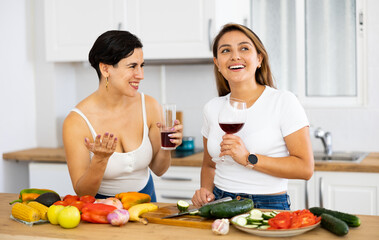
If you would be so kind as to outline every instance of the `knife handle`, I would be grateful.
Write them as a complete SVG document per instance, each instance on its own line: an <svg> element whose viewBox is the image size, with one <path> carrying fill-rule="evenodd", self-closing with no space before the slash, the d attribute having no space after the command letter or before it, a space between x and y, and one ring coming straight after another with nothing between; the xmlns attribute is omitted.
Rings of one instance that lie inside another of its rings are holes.
<svg viewBox="0 0 379 240"><path fill-rule="evenodd" d="M233 199L230 197L227 197L223 198L210 202L203 205L203 206L216 204L217 203L230 201Z"/></svg>

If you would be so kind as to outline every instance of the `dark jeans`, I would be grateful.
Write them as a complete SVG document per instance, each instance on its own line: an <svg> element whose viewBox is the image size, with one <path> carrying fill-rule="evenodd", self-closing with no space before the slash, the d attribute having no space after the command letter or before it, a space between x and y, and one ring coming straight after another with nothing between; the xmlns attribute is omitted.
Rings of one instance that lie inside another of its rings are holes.
<svg viewBox="0 0 379 240"><path fill-rule="evenodd" d="M156 202L156 196L154 184L151 174L150 173L149 179L146 185L143 189L138 192L143 193L149 194L151 198L151 202ZM104 199L110 197L115 197L113 196L108 196L97 193L95 197L95 198L100 199Z"/></svg>
<svg viewBox="0 0 379 240"><path fill-rule="evenodd" d="M224 191L216 187L215 187L213 191L213 193L215 196L215 200L226 197L231 196L234 200L238 195L242 198L248 198L253 200L254 204L254 208L263 209L289 210L290 210L290 198L288 194L268 195L256 195L241 193L232 193Z"/></svg>

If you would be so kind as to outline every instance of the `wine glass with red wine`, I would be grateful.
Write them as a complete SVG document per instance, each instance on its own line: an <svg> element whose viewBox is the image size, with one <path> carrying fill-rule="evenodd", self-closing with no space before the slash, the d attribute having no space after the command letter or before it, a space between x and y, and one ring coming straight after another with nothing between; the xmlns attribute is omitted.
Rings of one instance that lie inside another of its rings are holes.
<svg viewBox="0 0 379 240"><path fill-rule="evenodd" d="M221 129L227 134L234 134L241 130L245 123L246 119L246 104L247 103L242 100L234 98L225 98L225 101L219 113L218 120ZM224 156L219 160L224 161L228 160L232 162L234 161L230 156L224 157Z"/></svg>

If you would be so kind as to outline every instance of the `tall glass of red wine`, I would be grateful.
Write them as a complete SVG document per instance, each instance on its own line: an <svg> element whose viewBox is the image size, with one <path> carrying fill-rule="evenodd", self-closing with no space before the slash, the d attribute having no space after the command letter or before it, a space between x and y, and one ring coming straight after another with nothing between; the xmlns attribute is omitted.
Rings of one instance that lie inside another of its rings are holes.
<svg viewBox="0 0 379 240"><path fill-rule="evenodd" d="M225 101L219 113L218 120L220 126L223 131L227 134L234 134L241 130L245 123L246 119L246 103L242 100L234 98L225 98ZM223 157L219 160L223 161L227 161L233 164L234 160L229 156Z"/></svg>

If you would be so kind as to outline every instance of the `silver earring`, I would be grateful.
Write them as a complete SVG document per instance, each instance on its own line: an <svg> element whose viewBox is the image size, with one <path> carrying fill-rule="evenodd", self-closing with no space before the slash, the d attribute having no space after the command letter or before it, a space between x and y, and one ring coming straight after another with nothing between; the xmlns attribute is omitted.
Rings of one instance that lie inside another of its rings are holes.
<svg viewBox="0 0 379 240"><path fill-rule="evenodd" d="M108 90L108 77L106 77L106 90Z"/></svg>

